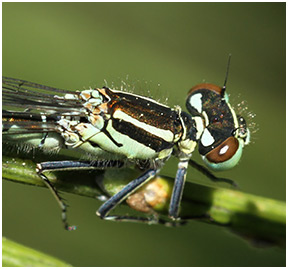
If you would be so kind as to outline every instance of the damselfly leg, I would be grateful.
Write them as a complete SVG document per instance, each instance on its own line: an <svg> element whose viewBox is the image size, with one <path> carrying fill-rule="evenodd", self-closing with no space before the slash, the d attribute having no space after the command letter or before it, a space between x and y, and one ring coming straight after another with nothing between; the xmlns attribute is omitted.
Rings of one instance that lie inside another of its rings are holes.
<svg viewBox="0 0 288 269"><path fill-rule="evenodd" d="M110 220L115 220L120 219L123 217L117 216L109 216L109 212L124 200L130 195L150 180L156 175L158 171L155 169L149 169L149 170L139 177L135 179L128 184L119 192L113 196L100 207L96 214L103 219Z"/></svg>
<svg viewBox="0 0 288 269"><path fill-rule="evenodd" d="M230 179L217 177L212 173L205 167L201 165L194 161L195 160L190 159L189 161L189 165L197 170L210 179L211 181L216 182L223 182L229 184L234 187L238 187L238 184L234 181Z"/></svg>
<svg viewBox="0 0 288 269"><path fill-rule="evenodd" d="M55 161L38 163L36 170L37 173L46 185L51 191L55 198L58 203L62 213L61 216L64 227L67 230L74 230L77 228L74 226L70 226L67 221L67 205L66 205L56 189L46 176L42 173L49 171L65 171L82 170L103 169L114 168L118 168L123 167L124 163L120 161L105 161L96 161L92 162L88 161Z"/></svg>
<svg viewBox="0 0 288 269"><path fill-rule="evenodd" d="M188 162L188 160L184 160L186 161L180 161L178 165L178 169L176 175L171 199L169 209L169 215L173 220L177 220L179 215L179 209L183 192L186 178Z"/></svg>

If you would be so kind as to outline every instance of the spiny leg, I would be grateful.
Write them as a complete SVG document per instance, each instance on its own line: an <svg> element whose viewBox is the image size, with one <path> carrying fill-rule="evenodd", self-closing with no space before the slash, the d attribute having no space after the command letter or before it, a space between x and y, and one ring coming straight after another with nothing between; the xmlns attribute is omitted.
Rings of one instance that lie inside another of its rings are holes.
<svg viewBox="0 0 288 269"><path fill-rule="evenodd" d="M205 167L201 165L190 159L189 161L189 165L190 165L206 176L212 181L217 182L224 182L231 185L235 187L238 187L237 183L230 179L223 178L219 178L214 175Z"/></svg>
<svg viewBox="0 0 288 269"><path fill-rule="evenodd" d="M130 195L144 184L154 177L158 172L158 170L154 169L150 169L147 171L142 175L135 179L129 183L120 191L113 196L102 205L96 213L97 215L103 219L108 220L124 220L125 217L119 216L108 216L109 212L113 209ZM131 220L136 220L132 216Z"/></svg>
<svg viewBox="0 0 288 269"><path fill-rule="evenodd" d="M59 205L62 212L62 221L66 230L75 230L77 226L69 226L67 220L67 215L66 213L67 209L67 205L63 201L56 189L49 180L42 172L49 171L69 171L83 169L87 170L96 169L113 168L111 167L118 168L123 167L124 163L120 161L106 161L100 160L102 161L87 162L89 161L58 161L46 162L38 163L36 170L37 173L51 191Z"/></svg>
<svg viewBox="0 0 288 269"><path fill-rule="evenodd" d="M85 170L99 169L116 168L120 168L124 166L124 162L123 161L115 160L99 160L95 161L51 161L39 163L37 165L37 169L43 171L52 171L50 170L59 171L64 171L80 170L78 169Z"/></svg>
<svg viewBox="0 0 288 269"><path fill-rule="evenodd" d="M174 226L179 226L184 224L189 220L205 220L210 219L210 218L209 214L205 213L197 216L192 215L194 216L179 217L179 211L183 193L186 177L188 166L188 160L181 160L178 165L178 169L176 175L174 185L170 202L169 211L169 216L173 221L177 220L176 224L171 225Z"/></svg>
<svg viewBox="0 0 288 269"><path fill-rule="evenodd" d="M237 184L232 180L224 178L219 178L213 175L209 170L193 161L194 160L188 159L190 160L184 160L180 161L178 165L178 169L176 175L174 185L170 202L169 211L169 215L173 220L177 220L179 215L179 211L185 183L188 165L188 164L192 166L205 175L210 179L216 182L225 182L234 186L237 187ZM204 218L204 219L208 217L209 216L204 215L203 216L199 216L200 219Z"/></svg>
<svg viewBox="0 0 288 269"><path fill-rule="evenodd" d="M67 206L63 201L63 200L60 196L55 187L54 187L46 176L40 172L37 172L46 185L51 191L59 205L62 212L61 218L65 229L70 231L71 230L76 230L76 226L72 225L72 226L69 225L67 221L67 216L66 212L67 210Z"/></svg>
<svg viewBox="0 0 288 269"><path fill-rule="evenodd" d="M173 227L185 225L187 222L186 220L180 221L182 222L177 222L169 220L164 219L159 217L158 213L156 213L152 208L151 211L151 216L147 217L135 216L113 216L118 218L114 218L113 221L125 222L129 222L147 224L158 224L163 225L169 227ZM99 201L104 202L105 202L110 198L104 195L98 195L100 196L96 197ZM150 214L148 213L146 212L146 214Z"/></svg>
<svg viewBox="0 0 288 269"><path fill-rule="evenodd" d="M108 216L103 218L106 220L110 220L122 222L130 222L137 223L150 224L148 225L154 224L158 224L163 225L169 227L176 227L184 225L187 223L187 220L182 220L178 222L162 219L164 218L160 218L156 215L153 215L150 217L123 216L113 215L114 216Z"/></svg>
<svg viewBox="0 0 288 269"><path fill-rule="evenodd" d="M146 200L145 194L142 195L144 196L141 195L137 197L136 202L134 199L134 203L138 204L139 203L145 207L145 210L140 208L135 208L131 205L128 203L129 206L133 209L137 211L144 212L146 216L121 215L113 216L113 219L108 219L113 221L122 222L129 222L146 224L150 225L154 224L158 224L163 225L167 227L176 227L184 225L188 222L185 220L177 222L161 217L160 216L149 204ZM96 198L103 203L107 201L110 197L105 195L100 195ZM126 198L128 199L138 194L133 193L131 197L130 195ZM148 196L151 196L151 194L147 193ZM102 189L105 190L105 189L102 185ZM150 184L148 181L146 184Z"/></svg>
<svg viewBox="0 0 288 269"><path fill-rule="evenodd" d="M187 171L188 164L188 160L182 160L184 161L180 161L178 165L178 169L176 175L173 189L169 208L169 215L173 220L177 220L178 218L179 213L179 209L181 201L185 183Z"/></svg>

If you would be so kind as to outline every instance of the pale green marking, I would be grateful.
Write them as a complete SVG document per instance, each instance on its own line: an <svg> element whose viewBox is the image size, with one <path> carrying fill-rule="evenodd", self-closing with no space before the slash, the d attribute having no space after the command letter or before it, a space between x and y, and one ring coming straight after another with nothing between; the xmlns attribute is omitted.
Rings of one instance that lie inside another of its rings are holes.
<svg viewBox="0 0 288 269"><path fill-rule="evenodd" d="M196 116L191 118L195 121L196 125L196 129L197 131L196 135L196 139L199 140L204 130L204 126L202 118L200 116Z"/></svg>
<svg viewBox="0 0 288 269"><path fill-rule="evenodd" d="M128 136L116 131L112 126L112 122L110 119L106 129L116 142L123 145L119 147L102 132L100 132L96 135L90 138L89 140L97 144L102 148L107 151L127 156L127 157L132 159L136 158L143 159L149 159L157 157L158 154L152 149L132 139Z"/></svg>
<svg viewBox="0 0 288 269"><path fill-rule="evenodd" d="M198 94L195 94L191 97L189 101L190 105L196 109L199 113L202 113L202 94L200 93L196 93Z"/></svg>

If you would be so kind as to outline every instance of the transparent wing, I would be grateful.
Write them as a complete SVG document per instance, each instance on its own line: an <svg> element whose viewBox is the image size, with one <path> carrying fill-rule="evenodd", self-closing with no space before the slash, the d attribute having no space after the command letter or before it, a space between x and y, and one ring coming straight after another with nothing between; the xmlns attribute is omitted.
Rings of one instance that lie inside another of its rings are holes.
<svg viewBox="0 0 288 269"><path fill-rule="evenodd" d="M60 119L63 115L67 116L80 117L85 116L81 100L77 98L78 94L74 91L70 91L42 85L14 78L2 77L2 128L3 134L45 133L57 131L55 122ZM76 95L73 100L65 98L65 94Z"/></svg>
<svg viewBox="0 0 288 269"><path fill-rule="evenodd" d="M70 112L73 115L81 114L80 108L82 108L81 101L76 99L72 100L68 100L64 98L65 94L78 94L74 91L70 91L46 86L18 79L10 78L6 77L2 77L2 91L3 109L11 111L18 111L31 112L35 111L40 112L46 115L55 114L60 114L65 113L65 115L69 115Z"/></svg>

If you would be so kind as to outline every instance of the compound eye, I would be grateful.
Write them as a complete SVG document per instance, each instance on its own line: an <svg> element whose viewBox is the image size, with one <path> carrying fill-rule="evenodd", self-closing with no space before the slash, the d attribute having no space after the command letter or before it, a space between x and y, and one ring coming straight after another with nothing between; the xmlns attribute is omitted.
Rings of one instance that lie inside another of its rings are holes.
<svg viewBox="0 0 288 269"><path fill-rule="evenodd" d="M227 139L218 146L211 151L207 154L206 155L207 160L214 163L221 163L226 161L232 157L236 152L238 150L239 144L238 140L234 137L230 137Z"/></svg>
<svg viewBox="0 0 288 269"><path fill-rule="evenodd" d="M215 170L225 170L229 169L233 167L239 162L240 158L241 158L243 145L239 142L239 140L234 137L229 137L218 146L206 154L203 159L206 164L210 169Z"/></svg>

